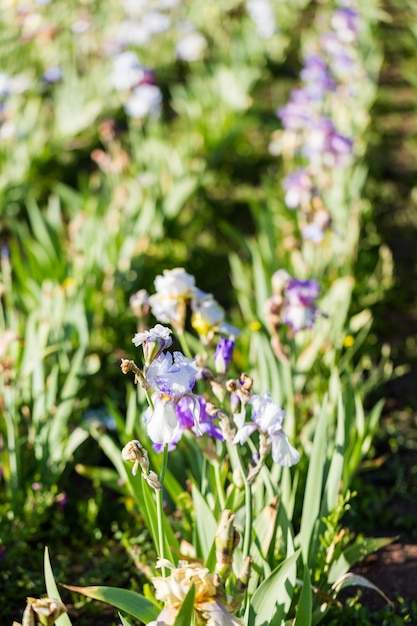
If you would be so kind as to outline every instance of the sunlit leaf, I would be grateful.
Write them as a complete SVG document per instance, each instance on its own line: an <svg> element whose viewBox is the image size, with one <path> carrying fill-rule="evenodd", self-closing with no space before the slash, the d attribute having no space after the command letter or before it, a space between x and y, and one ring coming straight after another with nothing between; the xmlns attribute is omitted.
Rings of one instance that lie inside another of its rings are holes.
<svg viewBox="0 0 417 626"><path fill-rule="evenodd" d="M63 585L69 590L83 595L109 604L113 606L117 609L121 610L146 623L155 620L160 611L159 607L139 593L127 589L102 586L97 586L81 587L69 585Z"/></svg>
<svg viewBox="0 0 417 626"><path fill-rule="evenodd" d="M62 602L55 580L52 569L50 561L48 547L45 547L44 556L44 571L46 587L48 597L54 599L58 600ZM56 621L57 626L72 626L71 621L67 613L63 613Z"/></svg>
<svg viewBox="0 0 417 626"><path fill-rule="evenodd" d="M385 601L392 607L394 606L393 602L388 598L382 590L373 583L364 577L356 574L350 573L346 573L333 584L332 590L338 592L344 588L351 586L358 586L365 587L374 591L375 591L384 598Z"/></svg>
<svg viewBox="0 0 417 626"><path fill-rule="evenodd" d="M193 615L195 595L195 586L196 585L192 584L182 604L177 616L175 620L174 626L190 626L193 622Z"/></svg>
<svg viewBox="0 0 417 626"><path fill-rule="evenodd" d="M248 626L264 626L273 622L279 624L282 619L285 618L291 604L296 578L296 564L299 554L299 550L296 553L287 559L276 568L271 574L258 588L251 599L248 614Z"/></svg>

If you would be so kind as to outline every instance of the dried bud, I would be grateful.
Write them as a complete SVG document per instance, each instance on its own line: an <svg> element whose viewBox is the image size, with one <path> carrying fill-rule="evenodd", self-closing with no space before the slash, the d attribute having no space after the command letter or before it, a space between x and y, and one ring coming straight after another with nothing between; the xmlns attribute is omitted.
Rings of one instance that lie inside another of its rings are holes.
<svg viewBox="0 0 417 626"><path fill-rule="evenodd" d="M121 359L121 364L120 366L123 373L124 374L126 374L133 370L134 366L135 365L133 361L126 359Z"/></svg>
<svg viewBox="0 0 417 626"><path fill-rule="evenodd" d="M226 389L231 393L236 393L240 386L238 381L234 379L228 379L230 380L226 381Z"/></svg>
<svg viewBox="0 0 417 626"><path fill-rule="evenodd" d="M246 373L242 373L240 377L240 381L242 385L242 389L246 391L250 391L253 385L253 379L249 377Z"/></svg>
<svg viewBox="0 0 417 626"><path fill-rule="evenodd" d="M149 470L149 460L147 452L138 440L133 440L124 446L122 453L122 459L126 461L130 461L134 462L132 473L135 477L139 465L141 467L144 474L147 475Z"/></svg>
<svg viewBox="0 0 417 626"><path fill-rule="evenodd" d="M232 443L235 437L236 433L236 429L235 425L233 421L227 414L223 412L219 412L217 415L219 419L219 424L224 438L226 442Z"/></svg>
<svg viewBox="0 0 417 626"><path fill-rule="evenodd" d="M162 489L162 485L159 481L157 474L155 472L151 470L148 475L143 474L143 477L146 481L150 487L157 491Z"/></svg>
<svg viewBox="0 0 417 626"><path fill-rule="evenodd" d="M142 371L138 367L133 360L121 359L121 364L120 366L123 373L126 374L133 371L135 375L135 383L139 383L143 389L148 390L149 388L149 384L146 379Z"/></svg>
<svg viewBox="0 0 417 626"><path fill-rule="evenodd" d="M213 403L211 402L207 402L205 408L206 413L210 416L215 417L217 416L219 412L219 408Z"/></svg>
<svg viewBox="0 0 417 626"><path fill-rule="evenodd" d="M38 624L41 626L53 626L60 615L67 612L66 607L58 600L50 598L37 599L29 597L27 599L27 604L23 616L23 626L35 626L35 615L37 616ZM16 622L12 623L17 626L21 626Z"/></svg>
<svg viewBox="0 0 417 626"><path fill-rule="evenodd" d="M264 462L267 457L269 456L271 449L272 446L271 441L269 436L262 432L260 432L259 441L259 451L260 463Z"/></svg>

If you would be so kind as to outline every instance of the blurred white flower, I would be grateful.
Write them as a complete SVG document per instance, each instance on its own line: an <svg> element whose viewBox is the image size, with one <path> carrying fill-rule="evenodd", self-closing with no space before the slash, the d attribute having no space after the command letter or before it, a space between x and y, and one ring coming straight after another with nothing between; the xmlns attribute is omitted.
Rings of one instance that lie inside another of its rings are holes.
<svg viewBox="0 0 417 626"><path fill-rule="evenodd" d="M248 14L255 25L258 36L265 39L272 37L276 31L276 22L273 7L269 0L247 0L246 7Z"/></svg>
<svg viewBox="0 0 417 626"><path fill-rule="evenodd" d="M113 70L110 79L113 87L118 90L129 90L139 85L145 75L144 69L140 63L136 54L131 51L124 51L113 58Z"/></svg>
<svg viewBox="0 0 417 626"><path fill-rule="evenodd" d="M176 51L177 58L183 61L190 62L200 60L203 56L207 45L207 41L199 32L194 31L186 34L177 42Z"/></svg>
<svg viewBox="0 0 417 626"><path fill-rule="evenodd" d="M130 117L137 119L142 119L146 117L156 117L160 114L162 105L162 94L158 86L150 84L142 84L134 89L131 97L126 102L124 107L127 115Z"/></svg>

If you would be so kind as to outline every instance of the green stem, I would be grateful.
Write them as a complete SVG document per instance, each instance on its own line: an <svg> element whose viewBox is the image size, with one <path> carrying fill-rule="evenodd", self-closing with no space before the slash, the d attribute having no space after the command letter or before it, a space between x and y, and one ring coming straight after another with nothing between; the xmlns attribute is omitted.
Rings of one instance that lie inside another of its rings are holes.
<svg viewBox="0 0 417 626"><path fill-rule="evenodd" d="M177 333L180 344L184 355L189 358L192 358L192 354L187 341L185 332L182 331Z"/></svg>
<svg viewBox="0 0 417 626"><path fill-rule="evenodd" d="M239 449L233 446L235 453L241 472L242 477L245 487L245 528L243 548L243 559L250 555L251 542L252 538L253 509L252 502L252 489L251 485L247 480L246 469Z"/></svg>
<svg viewBox="0 0 417 626"><path fill-rule="evenodd" d="M218 498L221 512L225 509L225 499L223 485L221 479L220 467L220 463L218 462L214 464L215 479L216 487L216 489Z"/></svg>
<svg viewBox="0 0 417 626"><path fill-rule="evenodd" d="M162 464L159 477L159 481L162 486L162 488L156 491L157 524L158 532L159 554L160 559L165 559L165 547L166 541L164 524L163 503L163 483L167 466L168 456L168 444L165 444L163 449ZM166 570L164 566L161 569L162 578L166 576Z"/></svg>
<svg viewBox="0 0 417 626"><path fill-rule="evenodd" d="M252 504L252 490L251 485L245 479L245 531L243 549L243 559L250 555L250 552L252 536L253 509Z"/></svg>

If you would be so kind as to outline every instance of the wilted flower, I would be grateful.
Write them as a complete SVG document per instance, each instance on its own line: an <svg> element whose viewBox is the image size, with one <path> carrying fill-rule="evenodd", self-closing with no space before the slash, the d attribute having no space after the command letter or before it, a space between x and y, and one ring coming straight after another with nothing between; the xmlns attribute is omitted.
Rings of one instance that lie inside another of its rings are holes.
<svg viewBox="0 0 417 626"><path fill-rule="evenodd" d="M238 544L240 537L234 526L234 515L230 510L226 509L222 513L215 537L216 559L216 573L219 575L224 583L232 567L234 551Z"/></svg>
<svg viewBox="0 0 417 626"><path fill-rule="evenodd" d="M35 623L35 615L37 616L39 623L44 626L53 626L60 615L67 612L66 608L63 603L55 599L51 598L36 599L28 596L27 603L23 616L23 622L22 626L33 624ZM21 626L21 625L14 621L13 626Z"/></svg>
<svg viewBox="0 0 417 626"><path fill-rule="evenodd" d="M171 570L171 574L166 577L153 577L152 581L156 591L155 595L157 600L163 602L165 606L156 620L147 626L161 626L174 624L177 615L191 586L194 585L195 590L194 611L198 623L208 624L212 626L241 626L243 622L228 611L226 607L217 596L218 592L215 575L206 568L197 563L190 563L186 561L178 561L178 568L165 559L160 559L157 563L157 567L164 567Z"/></svg>
<svg viewBox="0 0 417 626"><path fill-rule="evenodd" d="M134 466L131 473L135 476L139 465L142 469L144 474L148 474L149 466L149 460L147 452L138 440L132 440L125 445L122 451L122 459L126 461L130 461L134 463Z"/></svg>

